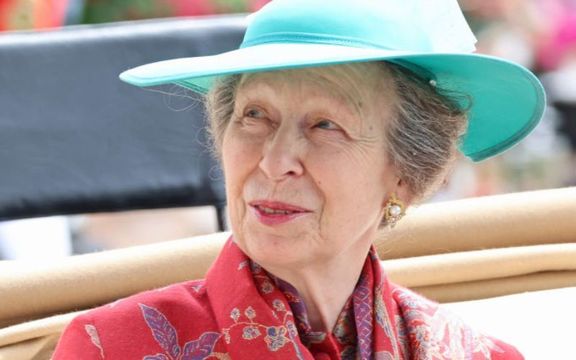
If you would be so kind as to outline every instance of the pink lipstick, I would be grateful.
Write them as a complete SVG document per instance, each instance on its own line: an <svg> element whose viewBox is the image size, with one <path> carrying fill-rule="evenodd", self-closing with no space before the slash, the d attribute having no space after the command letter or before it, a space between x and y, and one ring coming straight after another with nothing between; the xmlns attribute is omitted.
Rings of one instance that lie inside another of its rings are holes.
<svg viewBox="0 0 576 360"><path fill-rule="evenodd" d="M268 226L272 226L282 224L293 220L311 212L310 210L286 203L275 201L260 200L248 203L256 216L261 223Z"/></svg>

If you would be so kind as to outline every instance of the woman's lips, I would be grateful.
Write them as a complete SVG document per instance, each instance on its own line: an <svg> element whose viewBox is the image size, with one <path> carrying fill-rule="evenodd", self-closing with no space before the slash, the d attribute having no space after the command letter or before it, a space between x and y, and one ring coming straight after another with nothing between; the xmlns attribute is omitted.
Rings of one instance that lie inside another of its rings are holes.
<svg viewBox="0 0 576 360"><path fill-rule="evenodd" d="M250 207L253 211L259 221L265 225L272 226L282 224L293 220L311 212L310 210L300 207L282 202L262 200L260 201L253 201L249 203Z"/></svg>

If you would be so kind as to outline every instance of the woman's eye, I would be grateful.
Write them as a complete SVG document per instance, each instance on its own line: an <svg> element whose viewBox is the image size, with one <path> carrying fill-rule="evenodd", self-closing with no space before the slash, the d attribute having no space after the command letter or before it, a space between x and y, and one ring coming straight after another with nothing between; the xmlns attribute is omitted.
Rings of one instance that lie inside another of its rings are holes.
<svg viewBox="0 0 576 360"><path fill-rule="evenodd" d="M245 112L245 116L251 118L259 118L263 117L263 113L261 110L253 108L250 109L249 109Z"/></svg>
<svg viewBox="0 0 576 360"><path fill-rule="evenodd" d="M329 120L322 120L315 124L316 129L317 128L318 128L326 130L340 130L340 127L333 122Z"/></svg>
<svg viewBox="0 0 576 360"><path fill-rule="evenodd" d="M246 107L243 112L241 117L238 122L245 130L254 133L261 133L261 132L269 129L271 125L270 119L266 111L261 109L257 107Z"/></svg>

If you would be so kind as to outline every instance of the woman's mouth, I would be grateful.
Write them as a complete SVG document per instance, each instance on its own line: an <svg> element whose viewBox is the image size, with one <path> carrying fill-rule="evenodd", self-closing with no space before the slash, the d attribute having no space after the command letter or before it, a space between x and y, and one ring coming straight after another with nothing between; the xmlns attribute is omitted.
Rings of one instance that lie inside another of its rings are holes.
<svg viewBox="0 0 576 360"><path fill-rule="evenodd" d="M282 224L293 220L311 212L310 210L286 203L275 201L254 201L249 203L250 207L258 220L264 225L271 226Z"/></svg>

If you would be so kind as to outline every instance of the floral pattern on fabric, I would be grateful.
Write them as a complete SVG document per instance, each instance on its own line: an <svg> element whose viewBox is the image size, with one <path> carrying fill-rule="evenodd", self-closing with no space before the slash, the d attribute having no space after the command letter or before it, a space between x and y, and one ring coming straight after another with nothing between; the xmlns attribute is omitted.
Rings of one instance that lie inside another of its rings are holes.
<svg viewBox="0 0 576 360"><path fill-rule="evenodd" d="M232 241L228 241L204 281L192 281L167 287L159 291L151 291L127 298L110 306L104 306L84 314L73 321L62 337L54 355L53 360L81 359L86 360L115 360L132 359L155 360L207 360L250 359L311 360L315 359L352 360L449 360L455 359L478 360L495 359L518 360L524 359L513 347L476 332L436 304L406 289L389 283L373 248L367 258L356 287L339 316L331 333L313 331L307 321L306 308L296 289L276 279L262 268L248 259Z"/></svg>
<svg viewBox="0 0 576 360"><path fill-rule="evenodd" d="M468 327L457 317L438 307L438 305L419 296L406 289L396 289L392 293L400 306L408 329L407 335L413 357L419 359L439 360L460 359L490 359L492 353L501 353L505 352L493 340Z"/></svg>
<svg viewBox="0 0 576 360"><path fill-rule="evenodd" d="M242 327L242 339L247 340L253 340L262 337L267 346L270 351L276 351L292 341L292 337L296 335L294 331L291 331L291 321L286 321L284 326L269 326L259 323L255 319L257 316L256 312L252 307L248 307L243 312L236 308L231 311L230 318L234 321L233 325L222 330L227 344L231 343L230 331L236 327ZM286 317L290 315L284 307L278 306L277 311L285 312Z"/></svg>
<svg viewBox="0 0 576 360"><path fill-rule="evenodd" d="M148 355L143 358L143 360L204 360L211 356L216 341L220 338L220 334L216 332L204 332L197 340L188 341L182 349L179 344L177 332L175 328L165 316L165 315L155 308L143 304L139 304L144 318L151 331L154 338L158 344L165 352L164 354Z"/></svg>
<svg viewBox="0 0 576 360"><path fill-rule="evenodd" d="M257 279L256 283L266 283L265 276L269 277L285 296L294 315L300 339L305 346L313 353L327 353L336 354L340 360L357 359L399 359L400 355L396 341L391 318L381 297L374 294L381 294L385 284L380 276L381 272L378 258L371 256L366 259L364 267L355 289L343 308L331 333L320 331L313 331L309 323L306 307L296 289L288 283L265 272L256 264L252 264L253 276ZM374 339L383 346L387 343L392 345L392 351L375 351ZM383 333L373 331L375 323L379 325Z"/></svg>

